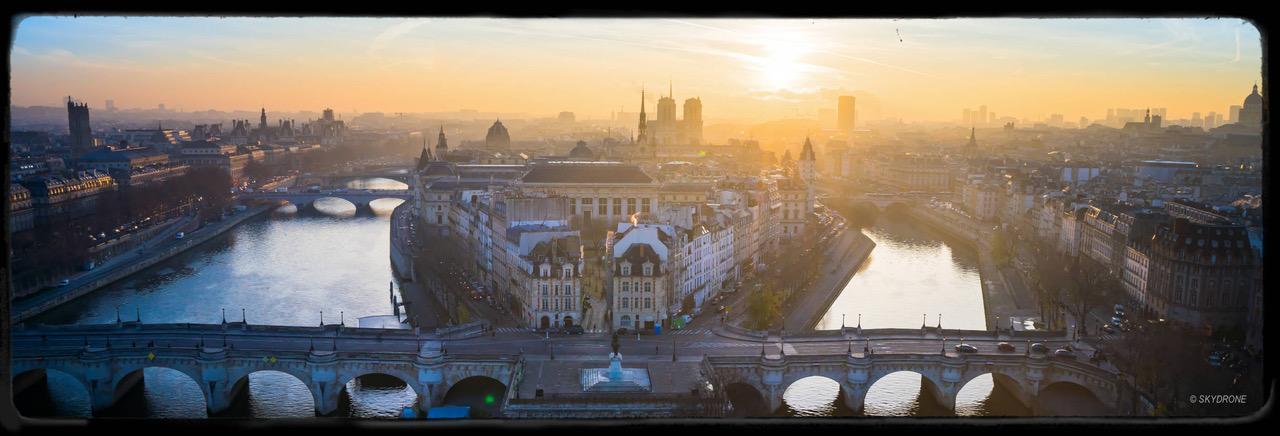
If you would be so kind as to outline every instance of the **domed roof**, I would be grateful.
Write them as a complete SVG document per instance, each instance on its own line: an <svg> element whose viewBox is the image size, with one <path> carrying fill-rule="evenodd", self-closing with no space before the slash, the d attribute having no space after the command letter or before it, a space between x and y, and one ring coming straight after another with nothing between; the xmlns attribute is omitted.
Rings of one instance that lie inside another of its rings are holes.
<svg viewBox="0 0 1280 436"><path fill-rule="evenodd" d="M1261 106L1263 102L1263 99L1259 93L1257 85L1254 85L1252 94L1246 97L1243 104L1247 106L1252 105L1256 105Z"/></svg>
<svg viewBox="0 0 1280 436"><path fill-rule="evenodd" d="M571 150L568 156L572 159L579 159L594 160L594 154L590 148L586 145L585 141L578 141L576 147Z"/></svg>
<svg viewBox="0 0 1280 436"><path fill-rule="evenodd" d="M488 131L486 137L487 140L496 139L509 140L509 134L507 130L500 121L495 121L495 122Z"/></svg>

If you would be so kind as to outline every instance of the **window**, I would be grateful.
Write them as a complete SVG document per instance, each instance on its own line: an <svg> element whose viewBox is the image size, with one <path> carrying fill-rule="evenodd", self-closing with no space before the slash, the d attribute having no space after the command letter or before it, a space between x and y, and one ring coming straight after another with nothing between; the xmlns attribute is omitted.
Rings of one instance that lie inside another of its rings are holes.
<svg viewBox="0 0 1280 436"><path fill-rule="evenodd" d="M646 309L650 309L652 305L652 298L644 298L644 308Z"/></svg>
<svg viewBox="0 0 1280 436"><path fill-rule="evenodd" d="M642 198L641 201L642 207L641 211L644 213L649 213L650 211L650 199L648 198Z"/></svg>
<svg viewBox="0 0 1280 436"><path fill-rule="evenodd" d="M1223 291L1220 306L1224 308L1228 308L1230 304L1230 292L1225 289L1225 286Z"/></svg>
<svg viewBox="0 0 1280 436"><path fill-rule="evenodd" d="M573 295L572 288L572 284L567 284L565 285L564 286L564 295L569 296Z"/></svg>
<svg viewBox="0 0 1280 436"><path fill-rule="evenodd" d="M570 298L566 298L565 297L563 306L564 310L573 310L572 305L572 299Z"/></svg>
<svg viewBox="0 0 1280 436"><path fill-rule="evenodd" d="M623 315L621 319L621 326L624 327L629 328L632 326L630 317L627 315Z"/></svg>
<svg viewBox="0 0 1280 436"><path fill-rule="evenodd" d="M643 274L646 276L651 276L653 273L653 266L651 265L644 265L644 269Z"/></svg>
<svg viewBox="0 0 1280 436"><path fill-rule="evenodd" d="M557 285L554 285L554 294L552 295L559 296L560 294L560 290L561 286L559 284L555 284Z"/></svg>
<svg viewBox="0 0 1280 436"><path fill-rule="evenodd" d="M629 276L630 274L630 265L624 265L622 266L621 267L621 275L625 276Z"/></svg>
<svg viewBox="0 0 1280 436"><path fill-rule="evenodd" d="M630 292L630 283L628 282L622 282L621 287L621 291L624 292Z"/></svg>
<svg viewBox="0 0 1280 436"><path fill-rule="evenodd" d="M646 293L651 292L652 292L652 283L650 282L646 282L644 285L644 290Z"/></svg>
<svg viewBox="0 0 1280 436"><path fill-rule="evenodd" d="M1216 292L1210 291L1206 293L1206 298L1205 307L1208 308L1212 308L1213 306L1214 301L1215 297L1215 293Z"/></svg>
<svg viewBox="0 0 1280 436"><path fill-rule="evenodd" d="M636 209L636 203L635 198L628 198L627 201L627 214L630 215L634 214Z"/></svg>
<svg viewBox="0 0 1280 436"><path fill-rule="evenodd" d="M572 277L573 275L573 267L571 266L566 266L563 271L563 277L568 278Z"/></svg>
<svg viewBox="0 0 1280 436"><path fill-rule="evenodd" d="M548 306L548 301L546 298L542 298L540 302L540 310L542 311L546 311Z"/></svg>
<svg viewBox="0 0 1280 436"><path fill-rule="evenodd" d="M541 295L546 296L548 295L548 285L546 284L542 284L541 287Z"/></svg>
<svg viewBox="0 0 1280 436"><path fill-rule="evenodd" d="M614 215L621 215L622 208L621 205L621 198L612 198L613 212Z"/></svg>
<svg viewBox="0 0 1280 436"><path fill-rule="evenodd" d="M640 298L638 297L633 297L632 299L632 303L634 308L639 309L640 307Z"/></svg>
<svg viewBox="0 0 1280 436"><path fill-rule="evenodd" d="M577 206L572 204L570 206L570 214L572 215L577 213Z"/></svg>
<svg viewBox="0 0 1280 436"><path fill-rule="evenodd" d="M1198 291L1193 288L1194 289L1190 291L1188 303L1190 307L1197 307L1197 303Z"/></svg>
<svg viewBox="0 0 1280 436"><path fill-rule="evenodd" d="M629 309L630 307L629 305L630 299L625 297L620 300L621 302L621 308L624 309Z"/></svg>
<svg viewBox="0 0 1280 436"><path fill-rule="evenodd" d="M598 215L603 216L607 215L607 205L604 201L604 199L601 199L601 203L598 207Z"/></svg>
<svg viewBox="0 0 1280 436"><path fill-rule="evenodd" d="M557 312L560 308L559 306L560 300L558 299L553 299L553 310L557 310Z"/></svg>
<svg viewBox="0 0 1280 436"><path fill-rule="evenodd" d="M582 204L585 205L589 205L593 204L593 198L583 198L582 200Z"/></svg>

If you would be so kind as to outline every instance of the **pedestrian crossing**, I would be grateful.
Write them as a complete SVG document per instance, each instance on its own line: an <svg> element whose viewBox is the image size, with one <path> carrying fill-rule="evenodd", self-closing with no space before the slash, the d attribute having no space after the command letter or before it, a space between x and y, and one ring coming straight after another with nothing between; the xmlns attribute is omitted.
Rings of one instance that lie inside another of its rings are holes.
<svg viewBox="0 0 1280 436"><path fill-rule="evenodd" d="M709 335L713 334L710 328L703 328L701 329L683 329L677 330L670 332L671 334L684 335Z"/></svg>
<svg viewBox="0 0 1280 436"><path fill-rule="evenodd" d="M526 327L500 327L495 329L497 332L502 333L525 332L530 332L534 330Z"/></svg>
<svg viewBox="0 0 1280 436"><path fill-rule="evenodd" d="M1124 337L1123 333L1105 333L1100 336L1101 339L1105 341L1118 341L1123 339Z"/></svg>

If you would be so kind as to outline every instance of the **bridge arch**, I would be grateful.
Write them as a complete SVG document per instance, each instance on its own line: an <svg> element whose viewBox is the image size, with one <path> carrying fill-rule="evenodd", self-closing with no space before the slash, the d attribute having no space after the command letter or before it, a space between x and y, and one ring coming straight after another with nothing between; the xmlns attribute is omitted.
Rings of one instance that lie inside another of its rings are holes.
<svg viewBox="0 0 1280 436"><path fill-rule="evenodd" d="M312 393L315 397L316 404L321 406L316 409L323 414L331 413L338 408L339 402L345 392L347 400L351 398L351 390L355 381L359 384L370 383L376 390L378 384L386 384L387 380L394 379L404 383L408 389L414 393L411 399L406 395L406 407L416 404L422 396L422 391L417 381L416 369L412 369L412 365L388 365L388 367L372 368L364 368L342 374L336 379L340 382L337 389L328 389L325 393L313 388ZM389 386L391 391L397 386Z"/></svg>
<svg viewBox="0 0 1280 436"><path fill-rule="evenodd" d="M200 396L200 406L189 413L198 414L198 409L202 409L206 413L210 412L211 395L215 394L208 383L202 382L202 377L195 365L169 365L164 362L126 365L114 374L110 390L110 401L104 403L105 398L96 398L95 412L114 406L131 395L145 394L145 382L145 377L172 379L172 386L177 387L176 391L166 391L161 394L165 401L148 402L148 407L181 408L185 400L195 396ZM185 416L187 411L174 411L178 414ZM171 384L166 380L165 385Z"/></svg>
<svg viewBox="0 0 1280 436"><path fill-rule="evenodd" d="M732 417L738 418L743 417L759 417L772 415L773 411L769 410L769 402L761 388L749 382L743 381L735 381L724 385L725 394L733 410Z"/></svg>
<svg viewBox="0 0 1280 436"><path fill-rule="evenodd" d="M508 388L507 384L496 378L486 375L472 375L452 383L445 389L440 404L446 406L467 406L471 408L472 417L480 418L497 417L500 413L503 397L506 393Z"/></svg>
<svg viewBox="0 0 1280 436"><path fill-rule="evenodd" d="M839 381L837 375L835 379L826 375L809 375L799 378L787 385L782 394L784 409L789 408L794 415L803 417L812 416L833 416L847 393Z"/></svg>
<svg viewBox="0 0 1280 436"><path fill-rule="evenodd" d="M914 413L909 404L904 404L894 401L881 401L886 396L894 397L891 391L909 390L918 384L919 395L916 402L935 401L945 408L954 407L954 391L945 390L942 381L938 379L939 375L925 365L901 364L889 364L873 368L867 382L867 387L862 400L862 412L868 416L908 416ZM917 383L914 375L919 377Z"/></svg>
<svg viewBox="0 0 1280 436"><path fill-rule="evenodd" d="M238 400L247 400L253 396L264 396L274 398L282 396L290 398L300 395L309 396L311 404L309 410L314 412L316 398L309 385L310 375L293 367L281 367L279 368L248 368L243 371L229 374L229 381L232 385L229 392L230 402ZM292 379L281 383L274 383L278 388L271 391L264 390L260 391L252 390L251 385L256 384L254 378L277 378Z"/></svg>
<svg viewBox="0 0 1280 436"><path fill-rule="evenodd" d="M85 419L92 416L92 392L87 381L80 375L60 369L37 367L23 369L12 376L13 398L16 409L22 416L33 417L46 416L50 412L54 412L49 416L66 416L55 412L67 409L77 409L83 411ZM43 404L38 402L49 401Z"/></svg>
<svg viewBox="0 0 1280 436"><path fill-rule="evenodd" d="M1058 416L1101 416L1114 414L1114 412L1098 394L1091 388L1073 380L1060 380L1042 384L1040 388L1036 393L1036 401L1041 410L1040 412Z"/></svg>
<svg viewBox="0 0 1280 436"><path fill-rule="evenodd" d="M1016 398L1026 407L1031 407L1027 398L1028 389L1018 374L1010 374L1014 372L1007 368L1000 367L989 370L978 370L966 371L964 378L958 385L955 396L956 400L955 412L959 415L968 415L973 413L972 407L973 403L985 401L981 399L997 395L996 390L1003 390Z"/></svg>

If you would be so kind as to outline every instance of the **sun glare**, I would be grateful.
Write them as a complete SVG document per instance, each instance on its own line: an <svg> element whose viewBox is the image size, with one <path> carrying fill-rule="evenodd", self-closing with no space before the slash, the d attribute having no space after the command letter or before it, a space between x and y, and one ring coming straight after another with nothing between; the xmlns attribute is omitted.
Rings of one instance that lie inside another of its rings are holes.
<svg viewBox="0 0 1280 436"><path fill-rule="evenodd" d="M795 40L794 35L770 35L760 43L766 55L758 59L761 76L762 84L772 89L791 88L798 86L805 68L801 59L809 50L808 45Z"/></svg>

